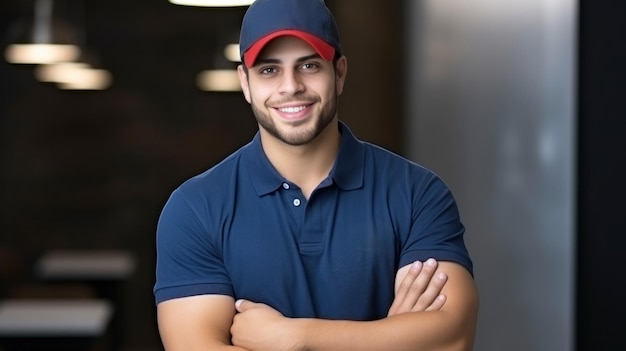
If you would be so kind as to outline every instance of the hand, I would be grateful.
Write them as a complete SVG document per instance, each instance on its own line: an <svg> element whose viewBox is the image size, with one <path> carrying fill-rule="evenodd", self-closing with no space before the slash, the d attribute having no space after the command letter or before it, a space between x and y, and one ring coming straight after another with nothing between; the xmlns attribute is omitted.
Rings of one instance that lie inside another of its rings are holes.
<svg viewBox="0 0 626 351"><path fill-rule="evenodd" d="M233 345L250 350L259 351L285 351L296 350L297 339L289 319L276 310L269 306L261 303L257 303L245 300L238 300L235 305L238 312L235 316L231 328L231 341Z"/></svg>
<svg viewBox="0 0 626 351"><path fill-rule="evenodd" d="M432 311L437 311L445 304L446 298L441 292L443 287L447 281L447 275L442 272L435 274L438 265L436 260L431 258L424 263L417 261L412 264L407 270L399 285L397 286L395 298L389 310L388 315L389 316L407 312Z"/></svg>

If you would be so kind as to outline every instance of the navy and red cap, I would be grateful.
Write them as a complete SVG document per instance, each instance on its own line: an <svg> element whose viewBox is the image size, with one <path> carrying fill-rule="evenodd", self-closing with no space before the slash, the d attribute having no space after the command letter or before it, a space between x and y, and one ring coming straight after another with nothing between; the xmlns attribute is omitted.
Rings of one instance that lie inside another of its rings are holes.
<svg viewBox="0 0 626 351"><path fill-rule="evenodd" d="M264 46L274 39L281 36L293 36L305 41L325 60L330 61L334 58L336 54L341 54L341 48L338 30L333 16L322 0L256 0L250 6L244 16L241 29L239 42L242 61L247 67L252 67Z"/></svg>

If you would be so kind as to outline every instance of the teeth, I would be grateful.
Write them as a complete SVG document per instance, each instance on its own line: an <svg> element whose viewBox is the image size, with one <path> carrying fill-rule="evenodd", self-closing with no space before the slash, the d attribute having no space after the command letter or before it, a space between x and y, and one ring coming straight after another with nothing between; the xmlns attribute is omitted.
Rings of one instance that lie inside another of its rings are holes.
<svg viewBox="0 0 626 351"><path fill-rule="evenodd" d="M301 111L305 109L307 107L305 106L300 106L296 107L291 107L279 108L280 111L286 113L296 113Z"/></svg>

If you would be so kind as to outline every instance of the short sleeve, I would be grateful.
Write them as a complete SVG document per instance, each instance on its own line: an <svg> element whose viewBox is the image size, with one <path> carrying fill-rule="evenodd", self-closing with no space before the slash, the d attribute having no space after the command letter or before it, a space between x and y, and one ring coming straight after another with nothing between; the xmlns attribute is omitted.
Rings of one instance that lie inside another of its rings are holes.
<svg viewBox="0 0 626 351"><path fill-rule="evenodd" d="M158 220L156 242L157 257L156 268L156 282L154 288L154 292L156 303L175 298L203 294L216 294L233 295L233 289L222 258L218 233L211 232L211 228L208 210L208 203L197 196L193 198L186 195L178 188L172 194L166 203Z"/></svg>
<svg viewBox="0 0 626 351"><path fill-rule="evenodd" d="M419 185L419 189L413 189L411 221L411 228L402 246L400 261L400 267L417 260L423 261L429 258L434 258L440 261L451 261L461 264L473 275L473 266L464 241L465 229L460 219L458 208L455 200L451 192L444 182L436 174L432 174L425 182Z"/></svg>

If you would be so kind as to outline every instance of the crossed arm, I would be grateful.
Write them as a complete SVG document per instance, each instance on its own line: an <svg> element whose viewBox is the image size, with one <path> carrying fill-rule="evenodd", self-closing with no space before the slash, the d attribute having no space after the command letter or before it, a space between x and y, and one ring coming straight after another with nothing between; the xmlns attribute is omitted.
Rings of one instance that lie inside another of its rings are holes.
<svg viewBox="0 0 626 351"><path fill-rule="evenodd" d="M288 318L266 305L249 301L234 301L232 297L221 295L206 295L175 299L160 303L157 308L160 333L165 349L169 351L216 350L286 351L307 350L444 350L471 350L473 341L477 311L478 299L473 280L467 271L457 263L441 262L433 265L419 263L401 268L396 275L396 296L387 317L376 321L342 321L302 318Z"/></svg>

